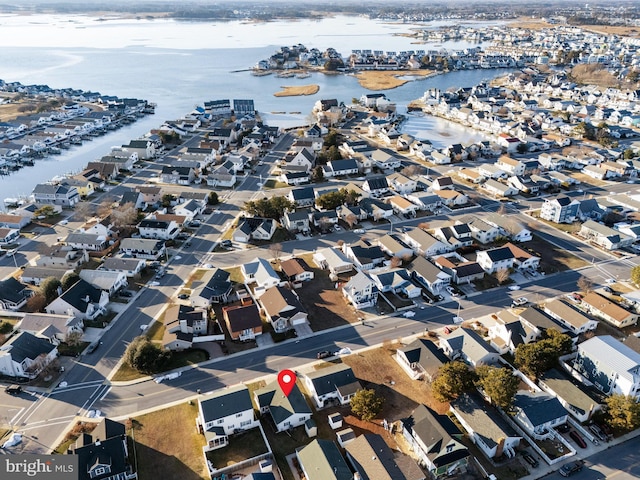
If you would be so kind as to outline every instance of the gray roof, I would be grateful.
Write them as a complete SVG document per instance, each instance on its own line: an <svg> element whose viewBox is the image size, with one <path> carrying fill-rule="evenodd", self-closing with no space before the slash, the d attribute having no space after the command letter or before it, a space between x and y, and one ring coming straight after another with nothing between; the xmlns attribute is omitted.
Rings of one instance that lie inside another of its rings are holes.
<svg viewBox="0 0 640 480"><path fill-rule="evenodd" d="M585 356L593 360L597 360L602 364L607 365L620 376L636 384L640 375L640 354L608 334L603 336L595 336L580 344L578 348L581 355Z"/></svg>
<svg viewBox="0 0 640 480"><path fill-rule="evenodd" d="M343 457L335 443L329 440L316 439L306 446L297 451L297 456L307 476L307 480L352 480L353 476Z"/></svg>
<svg viewBox="0 0 640 480"><path fill-rule="evenodd" d="M98 303L100 300L102 291L89 283L83 279L79 279L76 283L72 285L69 289L62 293L59 298L75 308L81 312L86 312L88 304L86 300L87 296L89 297L89 303Z"/></svg>
<svg viewBox="0 0 640 480"><path fill-rule="evenodd" d="M200 401L200 409L205 423L249 410L253 410L253 406L248 388L242 384L238 386L219 390L211 394L206 395Z"/></svg>
<svg viewBox="0 0 640 480"><path fill-rule="evenodd" d="M436 373L439 368L445 363L449 362L448 357L432 341L424 339L418 339L398 350L402 351L409 362L418 364L428 373L432 375Z"/></svg>
<svg viewBox="0 0 640 480"><path fill-rule="evenodd" d="M508 437L519 437L516 433L496 411L493 407L484 404L478 395L463 394L451 403L457 414L461 416L469 426L482 440L489 448L495 447L504 439Z"/></svg>
<svg viewBox="0 0 640 480"><path fill-rule="evenodd" d="M121 241L120 246L121 250L146 251L158 251L162 249L164 245L164 241L162 240L151 239L135 238L126 238Z"/></svg>
<svg viewBox="0 0 640 480"><path fill-rule="evenodd" d="M0 281L0 300L6 300L18 304L23 301L26 295L27 287L23 284L13 277L8 277L7 279Z"/></svg>
<svg viewBox="0 0 640 480"><path fill-rule="evenodd" d="M21 363L26 359L35 360L40 354L48 354L56 347L45 339L38 337L27 332L21 332L12 337L2 346L2 350L9 351L14 362Z"/></svg>
<svg viewBox="0 0 640 480"><path fill-rule="evenodd" d="M88 233L71 233L66 237L65 242L68 244L76 244L99 245L106 241L105 237L101 235Z"/></svg>
<svg viewBox="0 0 640 480"><path fill-rule="evenodd" d="M527 417L534 427L566 416L568 413L557 398L545 392L541 392L519 391L515 396L513 403L513 407L520 410Z"/></svg>
<svg viewBox="0 0 640 480"><path fill-rule="evenodd" d="M528 307L518 315L519 317L537 328L544 330L551 328L555 329L562 333L566 333L567 329L550 316L539 309L535 307Z"/></svg>
<svg viewBox="0 0 640 480"><path fill-rule="evenodd" d="M432 283L438 280L439 276L448 275L431 262L424 257L418 256L412 263L409 268L410 271L414 272L429 282Z"/></svg>
<svg viewBox="0 0 640 480"><path fill-rule="evenodd" d="M131 271L135 270L140 263L145 261L143 260L118 257L106 257L103 263L103 268L110 270Z"/></svg>
<svg viewBox="0 0 640 480"><path fill-rule="evenodd" d="M569 404L571 408L583 414L591 411L599 402L592 397L573 382L571 378L560 371L556 369L551 369L542 375L539 379L539 383L550 390L559 398Z"/></svg>
<svg viewBox="0 0 640 480"><path fill-rule="evenodd" d="M230 293L232 286L230 279L230 273L224 270L218 268L213 271L206 273L197 285L192 285L193 291L191 296L193 297L198 296L208 300Z"/></svg>
<svg viewBox="0 0 640 480"><path fill-rule="evenodd" d="M344 386L351 385L358 381L350 366L343 364L336 365L308 373L307 376L312 382L316 391L319 396L335 391L339 388Z"/></svg>
<svg viewBox="0 0 640 480"><path fill-rule="evenodd" d="M427 448L426 454L430 461L436 465L436 467L443 466L467 457L470 455L468 449L459 440L463 437L462 433L447 415L440 415L423 405L419 405L413 412L411 416L402 420L404 428L411 432L413 437L419 439Z"/></svg>
<svg viewBox="0 0 640 480"><path fill-rule="evenodd" d="M462 352L471 360L475 363L479 362L488 354L497 353L493 347L483 340L481 336L473 330L466 328L458 328L458 329L443 337L442 340L447 342L454 352Z"/></svg>
<svg viewBox="0 0 640 480"><path fill-rule="evenodd" d="M65 267L41 267L37 266L27 265L23 271L22 274L23 281L27 281L24 279L44 279L49 277L53 277L59 280L63 278L66 273L74 271Z"/></svg>
<svg viewBox="0 0 640 480"><path fill-rule="evenodd" d="M271 416L276 424L282 423L293 415L300 414L311 414L312 411L296 383L288 396L284 394L276 381L254 392L259 408L268 407Z"/></svg>
<svg viewBox="0 0 640 480"><path fill-rule="evenodd" d="M377 434L365 434L348 443L345 448L348 453L350 461L363 480L423 480L425 476L413 459L402 454L395 454L387 444L382 436Z"/></svg>

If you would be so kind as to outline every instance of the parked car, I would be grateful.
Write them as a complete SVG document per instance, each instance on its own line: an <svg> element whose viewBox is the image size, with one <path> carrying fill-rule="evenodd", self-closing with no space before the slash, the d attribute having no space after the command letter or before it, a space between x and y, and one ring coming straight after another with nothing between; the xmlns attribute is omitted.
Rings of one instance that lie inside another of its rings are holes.
<svg viewBox="0 0 640 480"><path fill-rule="evenodd" d="M520 290L521 287L517 285L513 285L508 287L509 290L514 291Z"/></svg>
<svg viewBox="0 0 640 480"><path fill-rule="evenodd" d="M23 388L19 385L17 385L13 384L15 385L10 385L6 387L5 388L5 392L11 395L17 395L21 393Z"/></svg>
<svg viewBox="0 0 640 480"><path fill-rule="evenodd" d="M363 229L357 229L353 230L353 233L358 234L364 234L365 232L365 230Z"/></svg>
<svg viewBox="0 0 640 480"><path fill-rule="evenodd" d="M582 437L576 430L572 430L569 434L576 444L582 448L587 448L587 447L586 443Z"/></svg>
<svg viewBox="0 0 640 480"><path fill-rule="evenodd" d="M92 353L99 347L100 343L99 341L95 341L90 344L89 345L86 350L86 353L90 354Z"/></svg>
<svg viewBox="0 0 640 480"><path fill-rule="evenodd" d="M608 284L612 284L616 283L616 280L613 278L609 278L605 280L605 283Z"/></svg>
<svg viewBox="0 0 640 480"><path fill-rule="evenodd" d="M594 423L591 423L588 427L591 432L599 439L603 441L607 441L608 437L598 425Z"/></svg>
<svg viewBox="0 0 640 480"><path fill-rule="evenodd" d="M565 433L569 432L570 428L567 424L563 424L561 425L557 425L559 426L555 427L556 430L561 433Z"/></svg>
<svg viewBox="0 0 640 480"><path fill-rule="evenodd" d="M522 306L527 304L528 303L528 299L525 297L518 297L512 301L512 306Z"/></svg>
<svg viewBox="0 0 640 480"><path fill-rule="evenodd" d="M329 351L321 351L317 353L317 359L323 359L332 356L332 353Z"/></svg>
<svg viewBox="0 0 640 480"><path fill-rule="evenodd" d="M226 247L231 247L232 245L232 244L231 240L222 240L220 243L221 246Z"/></svg>
<svg viewBox="0 0 640 480"><path fill-rule="evenodd" d="M181 293L183 294L179 294L178 297L180 299L188 299L189 297L190 296L186 293Z"/></svg>
<svg viewBox="0 0 640 480"><path fill-rule="evenodd" d="M583 466L583 461L574 461L564 465L559 469L559 473L564 477L568 477L575 473L580 471Z"/></svg>
<svg viewBox="0 0 640 480"><path fill-rule="evenodd" d="M530 454L526 452L524 452L523 456L524 460L528 463L534 468L536 468L539 464L539 462Z"/></svg>

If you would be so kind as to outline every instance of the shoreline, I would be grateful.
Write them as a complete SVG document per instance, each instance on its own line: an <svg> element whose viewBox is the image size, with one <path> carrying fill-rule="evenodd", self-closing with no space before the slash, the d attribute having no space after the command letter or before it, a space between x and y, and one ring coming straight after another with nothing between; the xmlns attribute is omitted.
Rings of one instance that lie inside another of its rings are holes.
<svg viewBox="0 0 640 480"><path fill-rule="evenodd" d="M276 97L303 96L314 95L320 90L320 86L316 84L309 84L311 85L293 86L281 86L281 90L272 94Z"/></svg>

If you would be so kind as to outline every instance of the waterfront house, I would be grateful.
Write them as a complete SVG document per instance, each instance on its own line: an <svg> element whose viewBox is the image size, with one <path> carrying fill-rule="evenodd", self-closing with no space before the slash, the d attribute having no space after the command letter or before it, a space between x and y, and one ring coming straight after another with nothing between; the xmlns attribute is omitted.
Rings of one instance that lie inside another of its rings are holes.
<svg viewBox="0 0 640 480"><path fill-rule="evenodd" d="M273 382L254 392L254 400L257 407L262 415L269 413L275 425L277 432L283 432L304 425L306 421L310 419L312 415L312 411L296 383L288 395L285 395L277 382Z"/></svg>
<svg viewBox="0 0 640 480"><path fill-rule="evenodd" d="M462 442L463 434L447 415L440 415L424 405L419 405L408 418L402 419L402 432L411 449L416 455L421 466L425 468L436 478L443 478L458 470L465 470L471 453Z"/></svg>
<svg viewBox="0 0 640 480"><path fill-rule="evenodd" d="M573 368L595 385L599 389L609 395L615 394L630 395L640 399L640 354L612 336L606 335L593 337L578 345L578 352Z"/></svg>
<svg viewBox="0 0 640 480"><path fill-rule="evenodd" d="M40 205L47 204L52 204L72 208L81 199L76 188L72 186L45 184L38 184L33 189L32 193L35 203Z"/></svg>
<svg viewBox="0 0 640 480"><path fill-rule="evenodd" d="M310 372L302 376L306 388L314 401L315 405L319 409L332 405L345 405L349 404L355 393L362 388L360 383L349 366L345 364L336 364L331 366Z"/></svg>
<svg viewBox="0 0 640 480"><path fill-rule="evenodd" d="M229 442L229 436L239 432L257 427L259 423L255 418L253 406L249 390L245 385L221 389L198 398L198 413L197 424L207 443L205 447L207 451L227 446Z"/></svg>

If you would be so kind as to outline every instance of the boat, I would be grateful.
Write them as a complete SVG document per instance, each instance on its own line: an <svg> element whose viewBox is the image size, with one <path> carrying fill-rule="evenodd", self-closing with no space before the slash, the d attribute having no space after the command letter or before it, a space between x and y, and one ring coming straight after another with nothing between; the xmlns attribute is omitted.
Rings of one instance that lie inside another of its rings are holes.
<svg viewBox="0 0 640 480"><path fill-rule="evenodd" d="M300 73L296 75L296 78L301 79L307 78L311 76L311 74L307 72L303 72L305 73Z"/></svg>
<svg viewBox="0 0 640 480"><path fill-rule="evenodd" d="M277 76L279 78L290 78L294 76L295 74L291 72L280 72L282 73L278 73Z"/></svg>

